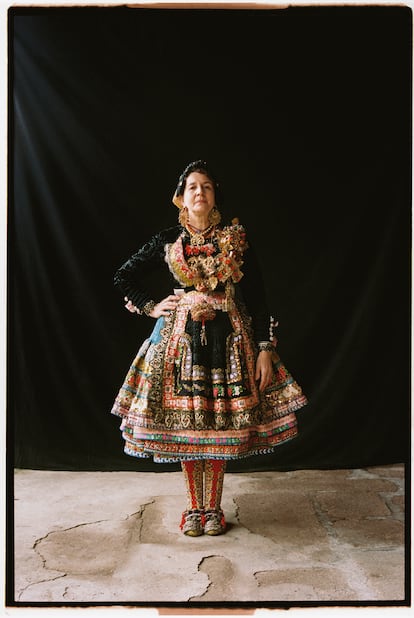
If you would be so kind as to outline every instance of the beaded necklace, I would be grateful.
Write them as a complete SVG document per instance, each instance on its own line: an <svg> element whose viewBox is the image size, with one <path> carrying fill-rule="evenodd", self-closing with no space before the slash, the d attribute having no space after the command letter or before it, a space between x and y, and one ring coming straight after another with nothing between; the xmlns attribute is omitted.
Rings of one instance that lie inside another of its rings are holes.
<svg viewBox="0 0 414 618"><path fill-rule="evenodd" d="M198 246L199 247L205 244L205 237L212 231L215 226L214 224L209 225L205 230L199 230L193 226L189 222L185 227L189 233L190 237L190 244L194 246Z"/></svg>

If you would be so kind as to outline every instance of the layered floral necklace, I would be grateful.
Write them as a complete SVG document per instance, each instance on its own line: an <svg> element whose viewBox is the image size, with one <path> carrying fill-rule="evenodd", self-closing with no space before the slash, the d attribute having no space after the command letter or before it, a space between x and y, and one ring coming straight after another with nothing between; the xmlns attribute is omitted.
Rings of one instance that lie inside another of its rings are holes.
<svg viewBox="0 0 414 618"><path fill-rule="evenodd" d="M183 287L193 287L198 291L206 292L215 290L219 283L225 284L236 283L242 278L243 274L240 269L243 262L242 256L247 247L244 228L237 223L220 229L211 226L203 231L188 229L181 234L175 242L166 246L166 260L173 275ZM190 236L190 243L184 250L183 241L187 231ZM206 235L213 231L211 238L206 243Z"/></svg>
<svg viewBox="0 0 414 618"><path fill-rule="evenodd" d="M191 225L192 224L187 223L186 228L190 236L190 241L192 246L201 246L205 244L205 240L207 235L216 227L213 223L204 230L200 230Z"/></svg>
<svg viewBox="0 0 414 618"><path fill-rule="evenodd" d="M243 274L240 269L243 263L243 253L247 247L244 229L240 224L234 224L217 230L213 224L203 231L187 226L174 243L166 245L166 260L173 275L180 284L185 287L191 287L200 292L208 293L214 291L219 283L225 286L226 299L222 310L227 311L228 303L233 291L233 283L237 283L242 278ZM205 299L193 305L190 311L193 320L201 323L200 337L202 345L207 345L207 340L205 323L215 318L216 313L211 304ZM187 232L190 236L190 244L186 244L184 240ZM206 236L212 232L208 241L206 243Z"/></svg>

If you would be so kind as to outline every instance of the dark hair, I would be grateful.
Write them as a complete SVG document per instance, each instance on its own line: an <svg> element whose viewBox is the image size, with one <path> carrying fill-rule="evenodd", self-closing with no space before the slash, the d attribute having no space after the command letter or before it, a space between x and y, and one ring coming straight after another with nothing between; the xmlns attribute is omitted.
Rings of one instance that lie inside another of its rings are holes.
<svg viewBox="0 0 414 618"><path fill-rule="evenodd" d="M218 204L221 202L221 198L219 188L219 184L215 178L215 177L208 165L206 161L202 160L197 160L188 164L180 176L178 182L175 194L178 196L180 196L184 194L186 184L186 180L190 174L194 172L198 172L203 174L208 177L213 184L215 192L216 203Z"/></svg>

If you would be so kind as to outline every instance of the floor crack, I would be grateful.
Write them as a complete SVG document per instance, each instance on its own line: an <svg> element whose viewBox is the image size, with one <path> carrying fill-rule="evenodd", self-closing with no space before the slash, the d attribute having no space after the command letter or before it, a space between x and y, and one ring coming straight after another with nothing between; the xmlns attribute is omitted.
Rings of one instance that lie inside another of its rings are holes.
<svg viewBox="0 0 414 618"><path fill-rule="evenodd" d="M88 526L101 523L107 522L112 520L112 518L108 518L100 520L85 522L71 526L67 528L52 530L42 537L36 539L32 547L33 550L38 551L37 546L51 535L58 533L64 533L84 526ZM128 514L122 518L125 521L133 517L140 515L142 516L145 510L145 507L154 502L154 499L152 501L141 506L139 510L133 513Z"/></svg>
<svg viewBox="0 0 414 618"><path fill-rule="evenodd" d="M42 537L36 539L32 547L33 550L37 551L37 547L39 544L50 536L57 533L64 533L77 528L94 524L102 523L106 521L111 521L107 519L99 520L90 522L86 522L82 523L62 529L52 530Z"/></svg>
<svg viewBox="0 0 414 618"><path fill-rule="evenodd" d="M138 539L139 543L143 542L142 541L142 534L144 522L144 515L146 511L147 507L153 505L156 501L154 497L152 500L141 505L140 510L136 513L131 515L131 516L140 514L139 522Z"/></svg>
<svg viewBox="0 0 414 618"><path fill-rule="evenodd" d="M233 499L233 503L235 508L235 517L238 523L240 524L240 517L239 519L240 508L235 499Z"/></svg>
<svg viewBox="0 0 414 618"><path fill-rule="evenodd" d="M213 580L212 580L207 572L206 574L208 579L208 584L206 588L202 594L196 595L189 598L187 602L190 602L194 600L200 600L207 594L213 583ZM201 568L204 562L209 559L217 557L217 555L213 554L211 555L203 556L203 557L198 564L197 567L198 572L202 572Z"/></svg>
<svg viewBox="0 0 414 618"><path fill-rule="evenodd" d="M315 515L319 522L325 530L330 538L337 542L338 536L336 531L331 521L324 512L319 503L317 499L314 495L309 495L309 498L314 510Z"/></svg>
<svg viewBox="0 0 414 618"><path fill-rule="evenodd" d="M21 590L18 595L18 601L20 601L23 594L31 587L40 584L54 581L68 576L65 572L64 574L56 576L56 577L46 579L30 583ZM68 588L66 588L65 593L67 592Z"/></svg>
<svg viewBox="0 0 414 618"><path fill-rule="evenodd" d="M39 544L46 540L52 535L57 533L62 534L74 530L78 528L102 523L106 522L111 521L112 517L100 520L92 521L80 523L70 527L51 531L45 535L35 540L34 544L33 544L31 549L35 551L42 561L42 565L43 569L48 570L47 561L43 556L40 551ZM141 524L142 528L142 517L144 513L145 508L148 504L152 504L154 501L153 499L151 502L141 505L139 510L133 513L128 514L122 518L125 521L133 517L140 516ZM56 571L58 569L51 569ZM63 576L59 576L55 579L61 577ZM46 581L53 581L47 579ZM66 577L66 574L62 575Z"/></svg>

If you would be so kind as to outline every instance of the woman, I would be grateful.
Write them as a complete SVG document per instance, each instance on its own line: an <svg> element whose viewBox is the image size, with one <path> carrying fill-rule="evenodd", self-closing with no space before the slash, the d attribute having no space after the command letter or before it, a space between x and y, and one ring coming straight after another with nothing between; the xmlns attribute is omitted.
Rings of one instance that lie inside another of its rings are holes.
<svg viewBox="0 0 414 618"><path fill-rule="evenodd" d="M295 411L306 404L306 398L276 354L273 318L268 314L263 283L254 253L247 241L243 227L235 219L230 226L220 227L219 187L204 161L195 161L187 166L179 179L173 202L179 209L179 225L158 233L123 265L115 274L115 283L122 291L129 311L147 315L157 320L151 335L141 346L111 411L123 419L121 425L127 454L138 457L153 457L155 462L181 462L187 489L187 507L182 516L181 529L188 536L223 534L226 527L221 501L224 474L227 461L272 451L278 445L296 436L297 430ZM154 301L142 285L142 278L158 267L168 267L173 281L174 293L159 301Z"/></svg>

